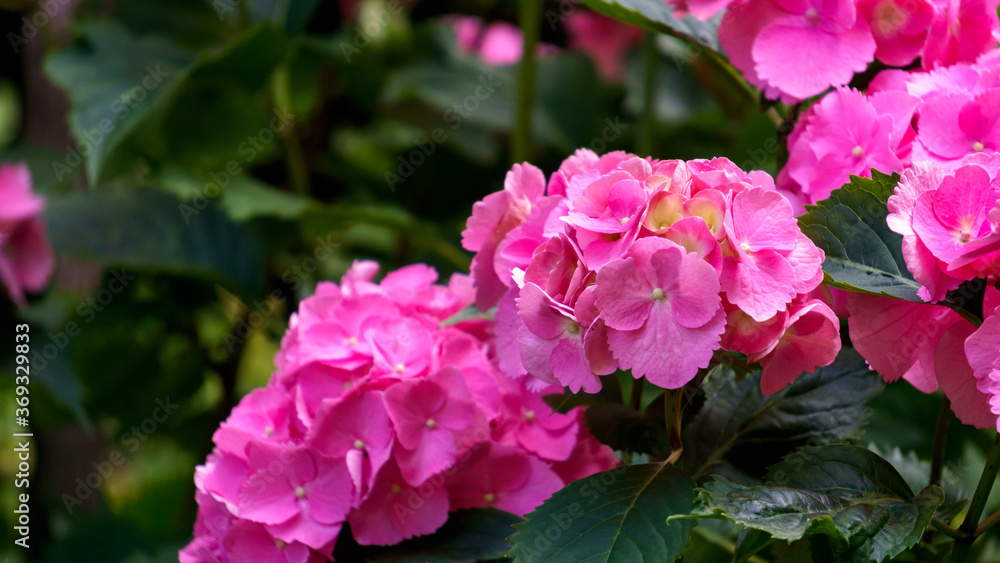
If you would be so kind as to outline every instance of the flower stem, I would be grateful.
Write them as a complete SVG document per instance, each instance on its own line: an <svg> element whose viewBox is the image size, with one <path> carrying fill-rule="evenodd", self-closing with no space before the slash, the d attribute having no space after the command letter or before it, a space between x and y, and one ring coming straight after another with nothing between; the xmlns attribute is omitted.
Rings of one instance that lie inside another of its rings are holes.
<svg viewBox="0 0 1000 563"><path fill-rule="evenodd" d="M643 64L643 105L639 133L636 146L637 153L642 156L651 156L652 154L655 136L657 68L659 61L656 43L657 34L647 31L645 39L642 56Z"/></svg>
<svg viewBox="0 0 1000 563"><path fill-rule="evenodd" d="M531 132L532 112L534 100L534 85L537 50L542 16L543 0L520 0L520 24L523 35L523 52L519 67L519 74L517 86L517 100L514 133L512 139L511 156L514 163L518 163L528 160L531 142Z"/></svg>
<svg viewBox="0 0 1000 563"><path fill-rule="evenodd" d="M945 396L940 407L938 414L933 441L929 485L935 485L941 482L946 443L952 417L950 400Z"/></svg>
<svg viewBox="0 0 1000 563"><path fill-rule="evenodd" d="M307 163L295 129L294 117L291 113L291 85L289 68L287 64L283 64L274 71L272 79L272 94L274 103L284 114L292 116L292 120L277 132L282 142L285 152L290 180L294 192L305 195L309 193L309 172Z"/></svg>
<svg viewBox="0 0 1000 563"><path fill-rule="evenodd" d="M665 420L667 429L669 445L672 451L678 451L682 449L681 431L683 410L682 402L683 396L683 388L666 390L664 395L665 401Z"/></svg>
<svg viewBox="0 0 1000 563"><path fill-rule="evenodd" d="M995 438L994 442L987 457L987 461L965 518L958 531L966 536L962 540L956 540L950 563L962 563L966 561L973 542L977 537L976 533L980 519L1000 468L1000 433Z"/></svg>

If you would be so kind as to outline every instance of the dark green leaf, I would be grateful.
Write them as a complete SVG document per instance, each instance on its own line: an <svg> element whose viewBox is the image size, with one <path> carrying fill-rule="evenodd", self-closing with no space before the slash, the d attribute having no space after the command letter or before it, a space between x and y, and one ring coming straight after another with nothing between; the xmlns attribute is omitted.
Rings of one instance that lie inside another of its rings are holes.
<svg viewBox="0 0 1000 563"><path fill-rule="evenodd" d="M883 387L882 380L868 369L863 359L852 350L844 350L832 365L798 377L791 386L765 397L760 388L759 371L737 382L730 368L721 367L712 372L703 383L707 402L684 432L684 466L690 474L698 477L713 473L722 473L741 482L746 475L756 479L763 473L763 469L797 447L807 443L818 444L844 440L855 435L867 418L867 404Z"/></svg>
<svg viewBox="0 0 1000 563"><path fill-rule="evenodd" d="M89 183L96 186L119 151L123 151L132 139L156 117L163 115L183 92L196 82L205 81L231 88L259 89L263 86L275 65L284 59L287 46L283 33L273 26L264 25L251 29L226 44L223 48L196 55L180 48L167 40L153 36L136 37L119 25L106 21L95 21L82 28L83 41L48 58L45 71L69 96L72 107L69 118L71 131L77 142L77 153L86 159ZM138 153L156 148L142 144L128 148ZM68 155L64 163L68 171L77 167ZM188 116L187 123L197 125L199 121Z"/></svg>
<svg viewBox="0 0 1000 563"><path fill-rule="evenodd" d="M501 558L510 547L506 539L514 525L523 519L515 515L495 509L486 508L462 510L450 514L447 523L434 534L405 541L391 547L374 549L372 553L364 553L363 558L374 563L462 563Z"/></svg>
<svg viewBox="0 0 1000 563"><path fill-rule="evenodd" d="M766 532L754 529L744 529L740 534L735 550L733 563L744 563L771 543L772 538L770 534Z"/></svg>
<svg viewBox="0 0 1000 563"><path fill-rule="evenodd" d="M663 415L653 419L647 418L646 413L634 410L626 405L603 403L591 406L584 411L584 420L587 428L598 441L616 450L650 454L663 451L668 447L666 429Z"/></svg>
<svg viewBox="0 0 1000 563"><path fill-rule="evenodd" d="M721 476L705 486L700 495L702 505L695 513L729 519L747 527L769 533L776 539L795 540L811 534L823 534L831 537L838 560L858 562L881 561L891 558L917 543L929 524L937 507L944 501L944 493L936 486L927 487L915 495L891 464L864 448L845 445L802 448L771 468L762 485L748 486L736 484Z"/></svg>
<svg viewBox="0 0 1000 563"><path fill-rule="evenodd" d="M666 563L674 560L685 547L693 524L685 520L666 523L668 516L687 514L693 506L694 496L693 481L671 465L662 462L617 468L576 481L559 491L529 515L524 523L514 526L519 529L510 539L515 544L509 554L519 562L647 562Z"/></svg>
<svg viewBox="0 0 1000 563"><path fill-rule="evenodd" d="M690 15L678 20L674 15L674 6L659 0L581 0L584 5L613 18L656 32L665 33L698 43L715 51L719 50L717 31L721 16L716 16L705 23Z"/></svg>
<svg viewBox="0 0 1000 563"><path fill-rule="evenodd" d="M84 194L77 193L51 200L45 213L54 247L62 254L96 259L109 266L118 266L197 277L220 283L244 295L257 295L262 292L264 267L257 240L245 229L234 224L211 206L199 210L191 203L184 203L167 193L143 190Z"/></svg>
<svg viewBox="0 0 1000 563"><path fill-rule="evenodd" d="M886 222L888 211L886 204L900 178L898 174L887 175L872 170L873 179L851 176L850 182L831 193L830 197L813 206L807 206L807 213L798 218L803 232L827 254L823 266L828 285L852 291L887 295L912 301L923 302L916 294L920 287L907 268L902 255L902 236L890 230Z"/></svg>

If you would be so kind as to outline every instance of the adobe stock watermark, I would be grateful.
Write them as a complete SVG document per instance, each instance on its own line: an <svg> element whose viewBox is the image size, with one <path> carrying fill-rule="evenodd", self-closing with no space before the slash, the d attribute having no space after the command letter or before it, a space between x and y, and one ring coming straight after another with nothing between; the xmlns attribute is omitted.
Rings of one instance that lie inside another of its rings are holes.
<svg viewBox="0 0 1000 563"><path fill-rule="evenodd" d="M67 322L60 331L47 333L48 342L33 345L33 354L30 362L33 367L40 371L45 369L46 365L67 348L71 340L81 334L84 326L93 322L99 313L109 306L116 296L123 292L137 276L126 273L126 269L115 269L110 272L110 279L107 285L96 293L80 302L75 310L76 318Z"/></svg>
<svg viewBox="0 0 1000 563"><path fill-rule="evenodd" d="M161 64L157 63L146 66L146 73L136 86L126 90L110 103L110 108L112 116L103 118L97 123L97 127L77 133L78 142L76 147L66 146L66 156L62 162L52 161L52 169L57 179L61 181L83 163L85 158L94 152L106 137L114 131L119 124L127 119L138 106L154 90L159 87L171 74L161 68Z"/></svg>
<svg viewBox="0 0 1000 563"><path fill-rule="evenodd" d="M65 493L60 497L68 513L72 514L75 507L83 505L83 501L88 499L110 478L114 471L125 463L127 459L122 449L130 453L137 451L146 440L178 409L179 405L172 403L169 396L163 399L156 399L150 416L144 419L137 425L132 426L121 435L119 439L121 449L112 449L104 460L91 462L94 471L83 477L75 478L76 487L72 495Z"/></svg>
<svg viewBox="0 0 1000 563"><path fill-rule="evenodd" d="M210 200L219 197L234 177L244 172L243 166L252 163L257 157L295 119L295 115L275 108L267 127L261 128L255 135L250 135L237 146L237 151L244 159L243 165L237 159L231 159L224 168L208 173L212 181L205 184L197 195L189 201L180 202L178 209L185 224L190 224L191 218L197 215L208 206Z"/></svg>
<svg viewBox="0 0 1000 563"><path fill-rule="evenodd" d="M416 169L435 153L439 145L447 141L448 134L443 127L435 127L428 136L414 141L417 147L405 155L399 155L397 159L399 163L395 171L385 171L384 178L390 191L394 192L396 186L412 176ZM454 104L442 113L442 120L449 125L452 131L459 129L468 118L481 107L482 103L489 99L503 83L491 73L477 76L478 84L469 95Z"/></svg>
<svg viewBox="0 0 1000 563"><path fill-rule="evenodd" d="M59 15L62 10L71 6L73 0L42 0L31 14L22 17L20 33L8 32L7 38L15 54L19 54L22 47L26 45L39 34L40 30L48 26L55 17Z"/></svg>

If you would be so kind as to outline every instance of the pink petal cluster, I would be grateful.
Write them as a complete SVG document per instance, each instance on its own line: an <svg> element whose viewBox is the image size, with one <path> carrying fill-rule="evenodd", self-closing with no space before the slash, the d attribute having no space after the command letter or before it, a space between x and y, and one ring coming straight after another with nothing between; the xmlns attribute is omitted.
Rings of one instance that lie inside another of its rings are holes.
<svg viewBox="0 0 1000 563"><path fill-rule="evenodd" d="M37 292L44 289L54 269L54 259L45 226L40 216L45 204L44 199L33 192L30 171L26 165L3 163L0 167L0 281L13 301L20 306L26 305L25 292Z"/></svg>
<svg viewBox="0 0 1000 563"><path fill-rule="evenodd" d="M981 326L965 340L964 350L978 390L986 395L989 411L998 429L1000 429L1000 291L994 289L987 291L984 307L986 318Z"/></svg>
<svg viewBox="0 0 1000 563"><path fill-rule="evenodd" d="M948 398L956 415L963 423L982 428L997 427L1000 413L1000 318L1000 291L987 286L984 310L988 318L979 329L946 306L909 302L889 297L852 293L847 298L850 335L856 349L887 382L903 379L924 393L933 393L940 388Z"/></svg>
<svg viewBox="0 0 1000 563"><path fill-rule="evenodd" d="M903 255L909 270L921 285L919 296L929 302L938 302L963 282L971 279L1000 275L1000 166L1000 154L971 154L953 171L947 173L933 162L918 163L903 174L893 196L888 199L889 215L887 219L890 228L903 236Z"/></svg>
<svg viewBox="0 0 1000 563"><path fill-rule="evenodd" d="M797 102L821 93L828 88L843 86L876 59L888 66L906 67L919 57L923 68L930 69L962 62L971 62L997 44L993 34L1000 28L996 0L667 0L675 5L678 15L690 13L703 20L728 7L719 27L719 42L734 65L769 98Z"/></svg>
<svg viewBox="0 0 1000 563"><path fill-rule="evenodd" d="M460 53L477 57L487 64L495 66L505 66L519 63L523 53L523 36L519 26L503 21L487 22L475 16L454 16L449 18L451 27L455 35L457 48ZM539 54L547 54L558 50L554 45L539 42L538 49Z"/></svg>
<svg viewBox="0 0 1000 563"><path fill-rule="evenodd" d="M976 64L960 64L925 72L883 71L873 80L867 95L845 87L834 90L812 106L800 119L789 139L789 161L777 178L778 187L799 205L814 203L828 197L833 190L848 182L850 174L869 177L871 168L887 173L901 172L916 162L933 161L949 172L960 165L966 156L981 152L988 153L1000 150L1000 56L996 52L983 56Z"/></svg>
<svg viewBox="0 0 1000 563"><path fill-rule="evenodd" d="M193 541L179 553L181 563L258 561L300 563L327 560L344 529L361 545L387 545L436 531L456 509L490 506L524 515L571 480L613 467L618 462L609 448L599 444L584 428L580 412L554 413L537 393L502 375L496 365L491 321L479 319L453 320L454 315L472 302L467 278L456 275L448 286L436 285L437 273L426 265L414 265L387 274L379 284L372 281L379 267L371 262L357 262L338 284L322 283L293 316L276 359L277 370L268 386L246 395L212 437L216 447L195 475L199 513Z"/></svg>
<svg viewBox="0 0 1000 563"><path fill-rule="evenodd" d="M682 387L707 365L720 345L744 353L764 365L764 390L771 393L790 383L798 374L832 362L840 347L839 326L824 293L816 291L822 279L823 252L800 232L790 203L775 189L771 177L761 171L744 172L726 159L683 161L646 159L620 152L599 156L588 150L578 150L547 181L541 171L529 164L514 165L502 189L475 205L462 238L466 248L476 253L471 272L480 309L496 306L497 350L501 369L516 381L530 374L536 387L554 383L593 393L601 388L601 377L623 368L664 388Z"/></svg>
<svg viewBox="0 0 1000 563"><path fill-rule="evenodd" d="M602 78L608 82L619 82L624 78L625 66L625 56L630 49L642 41L643 33L639 28L582 8L577 8L566 18L564 23L567 35L567 42L569 49L585 53L590 57Z"/></svg>

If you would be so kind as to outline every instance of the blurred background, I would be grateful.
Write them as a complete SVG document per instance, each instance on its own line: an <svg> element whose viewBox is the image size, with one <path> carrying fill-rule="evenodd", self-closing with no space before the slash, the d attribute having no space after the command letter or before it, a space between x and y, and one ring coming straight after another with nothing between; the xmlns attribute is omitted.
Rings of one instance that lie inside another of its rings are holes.
<svg viewBox="0 0 1000 563"><path fill-rule="evenodd" d="M460 233L475 201L500 188L509 166L521 44L516 0L415 1L387 0L0 0L0 162L28 162L36 189L48 198L45 216L58 263L50 288L20 308L0 298L0 371L0 400L5 414L14 408L14 325L31 323L31 550L13 547L14 420L6 415L0 437L4 541L0 553L8 561L176 562L176 551L189 540L195 513L193 471L210 450L212 432L242 395L266 382L290 314L320 279L337 279L356 258L377 258L386 270L414 262L432 263L443 277L467 269L470 257L460 246ZM569 0L544 3L528 159L550 174L576 148L631 151L660 158L728 157L744 168L774 171L784 143L780 131L745 90L703 50L605 18ZM900 464L911 449L928 458L934 417L939 400L900 383L884 393L867 437ZM969 440L951 440L954 482L975 484L983 462L984 434L952 428Z"/></svg>

